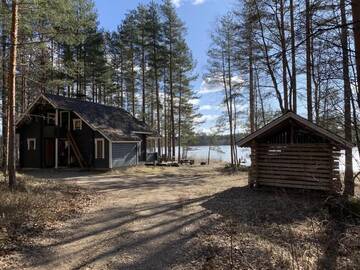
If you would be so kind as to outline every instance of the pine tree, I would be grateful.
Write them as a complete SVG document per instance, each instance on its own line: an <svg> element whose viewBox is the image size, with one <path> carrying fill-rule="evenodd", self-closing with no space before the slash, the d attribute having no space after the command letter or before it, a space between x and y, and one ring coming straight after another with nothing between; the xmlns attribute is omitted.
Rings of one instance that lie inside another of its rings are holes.
<svg viewBox="0 0 360 270"><path fill-rule="evenodd" d="M17 65L18 27L18 11L19 7L17 1L18 0L13 0L12 5L11 37L10 55L9 76L9 80L8 103L8 141L8 166L9 182L9 186L12 190L16 185L16 171L15 148L15 130L16 96L16 69Z"/></svg>

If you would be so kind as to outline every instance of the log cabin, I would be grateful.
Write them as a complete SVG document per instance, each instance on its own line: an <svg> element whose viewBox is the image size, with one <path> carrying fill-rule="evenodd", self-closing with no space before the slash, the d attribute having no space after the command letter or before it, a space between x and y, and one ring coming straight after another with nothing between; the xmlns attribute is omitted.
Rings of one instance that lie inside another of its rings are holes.
<svg viewBox="0 0 360 270"><path fill-rule="evenodd" d="M242 139L237 143L241 147L247 147L251 148L251 167L249 173L249 186L267 186L321 190L332 192L338 192L341 188L339 164L340 151L345 149L355 147L352 143L292 112L288 112L253 133Z"/></svg>
<svg viewBox="0 0 360 270"><path fill-rule="evenodd" d="M18 120L16 126L18 145L19 164L20 168L58 168L75 167L95 169L110 169L135 165L146 160L147 150L147 140L155 137L155 133L143 122L134 117L124 109L57 95L42 94L32 103L24 114Z"/></svg>

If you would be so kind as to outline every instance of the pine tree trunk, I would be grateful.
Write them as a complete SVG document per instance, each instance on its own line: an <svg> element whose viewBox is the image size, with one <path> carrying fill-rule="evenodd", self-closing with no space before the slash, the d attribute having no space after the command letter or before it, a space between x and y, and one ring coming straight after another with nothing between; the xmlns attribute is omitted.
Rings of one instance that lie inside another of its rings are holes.
<svg viewBox="0 0 360 270"><path fill-rule="evenodd" d="M131 91L132 109L132 115L135 116L135 86L136 88L135 81L135 67L134 52L133 43L131 46L131 89L132 87Z"/></svg>
<svg viewBox="0 0 360 270"><path fill-rule="evenodd" d="M358 101L360 105L360 5L359 1L353 0L352 1L352 11L354 26L354 33L355 47L356 69L357 75L358 95Z"/></svg>
<svg viewBox="0 0 360 270"><path fill-rule="evenodd" d="M123 108L124 108L124 55L123 57L124 52L122 48L121 50L120 61L120 107Z"/></svg>
<svg viewBox="0 0 360 270"><path fill-rule="evenodd" d="M313 121L313 115L312 96L312 83L311 68L312 70L311 63L311 13L310 0L306 0L306 73L307 101L307 109L308 119L309 121Z"/></svg>
<svg viewBox="0 0 360 270"><path fill-rule="evenodd" d="M344 102L345 134L345 139L349 142L353 141L352 140L351 111L351 87L349 67L348 35L346 13L345 0L340 0L341 20L342 27L341 30L341 39L343 59L343 68L344 90ZM345 181L344 195L354 196L354 179L353 175L352 152L352 148L347 148L345 152L345 176L344 183Z"/></svg>
<svg viewBox="0 0 360 270"><path fill-rule="evenodd" d="M15 112L16 82L16 75L17 53L17 46L18 24L18 5L17 0L13 0L12 5L12 15L11 38L10 58L9 79L9 83L8 104L9 118L8 135L9 133L8 142L8 148L9 150L8 157L9 187L12 189L16 186L16 172L15 149Z"/></svg>
<svg viewBox="0 0 360 270"><path fill-rule="evenodd" d="M161 157L161 140L160 136L161 132L160 117L160 98L158 76L157 64L155 62L155 67L154 69L156 94L156 105L157 123L157 136L159 136L157 148L158 153ZM157 61L156 59L155 61Z"/></svg>
<svg viewBox="0 0 360 270"><path fill-rule="evenodd" d="M142 118L143 122L145 122L146 110L146 81L145 74L146 70L145 61L145 45L144 38L145 32L144 34L144 29L142 29L142 35L141 40L142 38L141 45L142 49L141 50L141 59L142 77Z"/></svg>
<svg viewBox="0 0 360 270"><path fill-rule="evenodd" d="M6 175L7 169L7 101L6 103L7 95L6 91L7 87L7 78L6 73L7 75L6 66L6 51L7 47L6 45L7 41L7 37L5 27L5 14L2 15L2 24L1 28L2 30L1 45L2 69L2 88L1 86L2 92L2 167L4 176ZM2 12L4 13L7 8L6 0L2 0Z"/></svg>
<svg viewBox="0 0 360 270"><path fill-rule="evenodd" d="M166 70L164 69L164 105L163 111L164 125L164 155L167 156L168 154L167 148L168 144L168 139L167 135L168 135L167 131L168 127L167 120L167 99L166 82Z"/></svg>
<svg viewBox="0 0 360 270"><path fill-rule="evenodd" d="M181 156L181 135L182 137L181 130L181 118L182 100L182 87L181 85L182 77L180 73L180 81L179 98L178 115L178 161L180 164Z"/></svg>
<svg viewBox="0 0 360 270"><path fill-rule="evenodd" d="M172 29L170 25L170 39L169 50L170 48L169 55L170 59L169 60L169 80L170 100L170 112L171 132L171 147L172 151L171 154L171 158L175 158L175 147L176 143L175 138L175 123L174 102L173 83L173 54L172 33Z"/></svg>
<svg viewBox="0 0 360 270"><path fill-rule="evenodd" d="M250 105L250 128L252 134L255 130L255 99L254 82L254 78L253 59L253 51L252 40L249 40L249 93L250 99L249 97ZM252 35L252 33L251 32L251 37ZM252 29L250 31L252 32Z"/></svg>

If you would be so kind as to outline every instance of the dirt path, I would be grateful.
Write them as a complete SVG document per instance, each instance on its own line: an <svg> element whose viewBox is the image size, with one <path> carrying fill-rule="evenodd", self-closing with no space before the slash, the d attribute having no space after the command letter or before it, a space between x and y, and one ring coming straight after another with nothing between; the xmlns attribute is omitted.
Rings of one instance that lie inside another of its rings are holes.
<svg viewBox="0 0 360 270"><path fill-rule="evenodd" d="M58 231L48 233L47 237L40 239L37 247L27 251L22 254L25 269L185 269L185 265L190 265L192 260L196 260L190 252L193 239L204 226L211 226L210 212L200 205L210 199L212 195L236 186L245 186L246 173L235 176L226 175L212 168L207 167L165 168L144 168L140 167L117 173L89 175L52 175L62 181L73 182L83 187L96 190L99 196L96 202L82 217L67 221Z"/></svg>

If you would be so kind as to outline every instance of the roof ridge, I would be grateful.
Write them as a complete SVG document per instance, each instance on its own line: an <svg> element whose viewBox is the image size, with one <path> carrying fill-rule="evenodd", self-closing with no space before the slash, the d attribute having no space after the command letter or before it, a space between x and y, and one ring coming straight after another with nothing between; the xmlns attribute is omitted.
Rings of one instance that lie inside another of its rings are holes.
<svg viewBox="0 0 360 270"><path fill-rule="evenodd" d="M86 100L78 99L79 98L70 97L59 95L47 93L45 93L41 94L47 97L50 96L64 98L62 99L79 102L92 104L98 106L102 106L104 107L116 109L121 111L127 114L133 118L140 123L147 124L142 121L138 119L134 116L128 111L123 108L105 104L95 102Z"/></svg>
<svg viewBox="0 0 360 270"><path fill-rule="evenodd" d="M326 129L319 125L314 123L292 111L289 111L274 119L261 128L254 132L237 141L237 144L241 146L252 140L263 133L279 124L289 118L292 118L297 121L302 122L302 124L306 125L325 136L346 146L349 147L353 146L353 143L347 141L342 137L335 133L327 129Z"/></svg>

